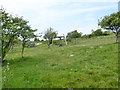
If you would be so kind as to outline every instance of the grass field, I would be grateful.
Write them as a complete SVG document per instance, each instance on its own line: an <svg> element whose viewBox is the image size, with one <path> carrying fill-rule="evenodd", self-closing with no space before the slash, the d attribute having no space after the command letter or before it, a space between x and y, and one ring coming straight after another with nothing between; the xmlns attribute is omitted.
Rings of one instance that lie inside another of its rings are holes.
<svg viewBox="0 0 120 90"><path fill-rule="evenodd" d="M31 48L25 48L24 57L22 60L21 55L21 46L16 46L16 51L10 51L5 58L8 61L3 64L2 75L3 73L3 88L117 88L118 86L118 44L115 44L115 37L97 37L99 38L83 39L79 39L77 40L77 44L72 43L68 43L68 45L63 44L63 46L59 47L55 45L51 45L48 49L46 44L39 45L35 47Z"/></svg>

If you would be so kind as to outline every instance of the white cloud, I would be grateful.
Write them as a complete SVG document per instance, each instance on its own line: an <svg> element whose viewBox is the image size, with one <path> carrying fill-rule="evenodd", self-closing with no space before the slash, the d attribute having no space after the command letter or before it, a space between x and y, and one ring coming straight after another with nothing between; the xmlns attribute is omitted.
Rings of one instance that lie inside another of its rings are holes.
<svg viewBox="0 0 120 90"><path fill-rule="evenodd" d="M114 2L119 0L1 0L0 2L7 11L12 12L13 12L20 15L22 11L23 12L25 13L25 11L28 12L26 11L31 11L31 14L39 14L41 16L43 17L41 18L55 17L53 18L57 17L55 18L64 17L70 15L74 15L79 13L88 12L99 10L110 8L114 7L112 6L108 6L98 7L90 8L74 9L64 10L60 11L59 9L59 11L52 9L49 8L55 5L59 5L64 3L77 2Z"/></svg>
<svg viewBox="0 0 120 90"><path fill-rule="evenodd" d="M33 9L31 8L41 8L39 7L44 8L48 8L54 5L62 4L74 2L117 2L120 0L0 0L0 3L5 6L8 8L6 9L11 9L12 8L13 9L14 8L15 10L20 9L29 8ZM17 8L18 7L20 8Z"/></svg>
<svg viewBox="0 0 120 90"><path fill-rule="evenodd" d="M80 2L118 2L120 0L75 0L77 3L77 1Z"/></svg>

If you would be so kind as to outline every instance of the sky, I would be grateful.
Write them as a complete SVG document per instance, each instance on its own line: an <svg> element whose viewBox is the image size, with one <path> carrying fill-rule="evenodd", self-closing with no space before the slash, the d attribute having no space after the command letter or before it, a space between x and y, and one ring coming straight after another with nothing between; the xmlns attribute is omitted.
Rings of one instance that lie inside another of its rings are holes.
<svg viewBox="0 0 120 90"><path fill-rule="evenodd" d="M42 33L44 34L47 29L47 28L51 27L56 31L58 32L58 35L62 35L65 34L65 35L69 32L74 31L72 30L77 30L78 32L82 32L83 34L87 34L91 33L92 29L94 30L98 29L98 19L107 15L109 15L118 11L118 1L120 1L120 0L0 0L0 5L4 8L5 8L7 12L8 12L14 16L23 16L25 20L28 20L29 22L29 23L33 29L38 29L37 33Z"/></svg>

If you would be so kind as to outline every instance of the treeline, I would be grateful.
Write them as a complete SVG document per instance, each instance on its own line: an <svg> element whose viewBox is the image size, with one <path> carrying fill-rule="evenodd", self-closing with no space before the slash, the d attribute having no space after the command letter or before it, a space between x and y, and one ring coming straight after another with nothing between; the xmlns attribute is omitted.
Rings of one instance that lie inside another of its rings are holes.
<svg viewBox="0 0 120 90"><path fill-rule="evenodd" d="M93 29L91 34L88 34L82 35L82 32L80 32L80 33L76 30L73 31L68 33L66 37L68 42L69 41L70 41L75 38L86 38L86 39L98 36L105 36L113 34L113 32L107 31L102 31L101 29L98 29L94 31Z"/></svg>
<svg viewBox="0 0 120 90"><path fill-rule="evenodd" d="M117 43L119 34L120 32L120 12L116 12L118 13L114 13L108 16L104 16L104 18L100 18L102 19L98 21L100 21L98 24L99 27L100 25L101 29L98 29L94 31L93 29L91 34L88 34L82 35L82 32L78 33L77 30L75 30L71 32L68 33L66 37L63 38L66 39L66 40L71 42L72 39L75 39L75 43L76 43L76 39L79 38L86 38L87 39L92 37L101 36L105 36L115 33L113 34L117 37L116 38L115 42ZM54 32L52 28L49 29L48 28L44 36L44 40L45 38L47 42L48 40L48 49L51 43L52 44L53 39L56 38L57 34L57 33L55 30ZM103 33L102 29L108 30L109 31L104 31Z"/></svg>
<svg viewBox="0 0 120 90"><path fill-rule="evenodd" d="M107 36L113 34L113 32L107 31L102 31L101 29L98 29L94 31L93 29L91 34L86 34L82 36L82 38L86 38L86 39L99 36Z"/></svg>

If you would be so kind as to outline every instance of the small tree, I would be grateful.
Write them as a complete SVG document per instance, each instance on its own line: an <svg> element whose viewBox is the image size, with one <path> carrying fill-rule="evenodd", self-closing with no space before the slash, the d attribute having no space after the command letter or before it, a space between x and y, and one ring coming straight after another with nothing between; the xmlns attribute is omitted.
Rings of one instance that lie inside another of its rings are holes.
<svg viewBox="0 0 120 90"><path fill-rule="evenodd" d="M30 41L30 39L36 37L36 35L34 35L34 32L38 30L36 29L37 30L32 30L30 26L26 24L28 24L28 21L22 19L20 26L20 30L21 30L20 34L22 41L22 57L23 59L23 54L25 46L28 41Z"/></svg>
<svg viewBox="0 0 120 90"><path fill-rule="evenodd" d="M50 44L54 43L52 42L55 37L57 36L57 32L52 30L54 29L50 27L51 28L47 29L47 32L46 30L45 34L43 38L47 40L48 40L48 49L50 46Z"/></svg>
<svg viewBox="0 0 120 90"><path fill-rule="evenodd" d="M120 31L120 10L119 12L111 14L112 15L106 16L101 20L102 21L97 24L101 26L101 28L107 29L105 30L110 30L111 31L115 34L116 38L115 42L117 42L118 38L118 35Z"/></svg>
<svg viewBox="0 0 120 90"><path fill-rule="evenodd" d="M66 37L68 41L70 41L74 38L75 39L75 43L76 43L76 39L81 37L82 35L81 31L79 34L77 31L78 30L75 30L73 31L69 33L68 33Z"/></svg>
<svg viewBox="0 0 120 90"><path fill-rule="evenodd" d="M73 31L71 34L71 38L74 38L75 39L75 43L76 45L76 40L79 36L79 32L78 34L77 30Z"/></svg>

